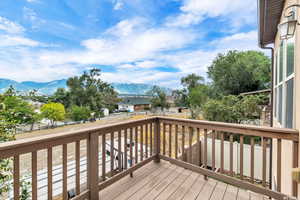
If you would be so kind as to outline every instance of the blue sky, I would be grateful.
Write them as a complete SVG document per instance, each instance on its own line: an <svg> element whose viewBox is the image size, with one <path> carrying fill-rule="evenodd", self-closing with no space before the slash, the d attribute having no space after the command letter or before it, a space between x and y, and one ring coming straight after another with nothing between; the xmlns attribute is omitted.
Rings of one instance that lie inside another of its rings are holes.
<svg viewBox="0 0 300 200"><path fill-rule="evenodd" d="M173 88L177 88L180 83L180 78L190 73L195 73L206 76L207 67L218 53L223 53L231 49L242 50L259 50L257 46L257 8L255 0L0 0L0 78L7 78L19 81L48 81L65 78L79 74L92 67L98 67L102 69L102 78L109 82L130 82L156 84Z"/></svg>

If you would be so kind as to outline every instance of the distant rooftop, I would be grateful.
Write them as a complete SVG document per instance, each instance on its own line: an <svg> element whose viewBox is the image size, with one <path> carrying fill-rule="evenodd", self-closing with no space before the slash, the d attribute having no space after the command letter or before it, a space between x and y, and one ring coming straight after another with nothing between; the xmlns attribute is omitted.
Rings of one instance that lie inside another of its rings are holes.
<svg viewBox="0 0 300 200"><path fill-rule="evenodd" d="M131 96L129 97L123 97L121 102L119 104L135 105L144 105L151 104L151 97L147 96Z"/></svg>

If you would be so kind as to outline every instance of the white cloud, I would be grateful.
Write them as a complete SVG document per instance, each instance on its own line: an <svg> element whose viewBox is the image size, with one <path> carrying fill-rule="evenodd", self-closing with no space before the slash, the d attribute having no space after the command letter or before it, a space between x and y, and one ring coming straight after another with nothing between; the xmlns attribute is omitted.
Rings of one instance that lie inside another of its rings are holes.
<svg viewBox="0 0 300 200"><path fill-rule="evenodd" d="M39 0L25 0L29 3L35 3L39 2Z"/></svg>
<svg viewBox="0 0 300 200"><path fill-rule="evenodd" d="M111 1L113 5L113 9L116 10L120 10L124 7L124 3L123 0L111 0Z"/></svg>
<svg viewBox="0 0 300 200"><path fill-rule="evenodd" d="M152 60L147 60L138 62L135 63L138 68L143 68L148 69L156 67L159 67L160 65L160 63L156 61Z"/></svg>
<svg viewBox="0 0 300 200"><path fill-rule="evenodd" d="M16 36L4 35L0 35L0 47L18 46L26 46L35 47L40 45L40 43L36 41L26 38L22 36Z"/></svg>
<svg viewBox="0 0 300 200"><path fill-rule="evenodd" d="M111 35L118 37L125 37L133 33L133 31L137 32L144 31L147 27L147 23L149 23L145 18L135 17L135 18L123 20L118 23L114 26L106 31L106 34Z"/></svg>
<svg viewBox="0 0 300 200"><path fill-rule="evenodd" d="M175 29L159 28L153 28L145 29L143 23L136 25L136 19L132 23L138 28L123 32L125 31L118 25L123 23L121 22L111 29L107 31L105 37L93 38L80 42L85 49L81 51L65 52L45 52L41 55L41 59L50 61L58 64L68 62L73 62L81 64L92 64L117 65L124 63L134 62L154 57L161 52L175 49L182 48L189 44L195 39L196 35L188 30L184 31L180 31ZM127 20L126 24L131 24ZM132 26L128 25L125 27Z"/></svg>
<svg viewBox="0 0 300 200"><path fill-rule="evenodd" d="M17 23L11 21L6 18L0 16L0 30L2 30L8 33L13 34L18 34L23 33L24 29L22 26Z"/></svg>
<svg viewBox="0 0 300 200"><path fill-rule="evenodd" d="M203 20L208 17L210 18L217 17L222 17L226 20L230 20L232 27L236 27L247 24L254 23L256 22L256 2L252 0L209 0L205 1L201 0L184 0L181 9L181 13L177 16L167 19L167 26L178 26L185 27L191 25L200 23Z"/></svg>
<svg viewBox="0 0 300 200"><path fill-rule="evenodd" d="M40 27L41 25L46 23L46 21L38 17L37 13L32 9L27 7L23 7L23 15L24 19L30 22L31 23L31 27L34 29L36 29Z"/></svg>
<svg viewBox="0 0 300 200"><path fill-rule="evenodd" d="M35 47L40 45L42 44L38 42L28 38L24 36L25 31L26 31L24 27L23 27L19 24L11 21L5 18L0 16L0 30L5 31L2 33L0 33L0 47L13 47L22 46Z"/></svg>
<svg viewBox="0 0 300 200"><path fill-rule="evenodd" d="M28 39L21 34L16 37L9 36L5 44L1 38L6 36L0 34L0 46L8 46L5 51L0 50L0 77L6 77L21 81L27 80L46 81L63 78L75 75L88 68L92 64L114 66L114 72L102 72L104 80L111 82L131 82L157 84L168 87L175 88L179 86L181 77L190 73L195 73L206 76L207 67L218 53L223 53L230 49L244 50L257 49L257 36L256 31L234 34L207 43L214 50L206 50L203 46L196 47L196 39L203 39L201 34L197 34L189 29L184 29L160 27L152 27L147 20L140 18L134 18L129 20L125 20L120 22L97 37L88 39L81 42L82 49L72 50L50 50L31 48L34 47L44 46L41 43ZM163 72L155 69L162 66L176 68L175 72ZM188 50L189 45L194 46L193 50Z"/></svg>

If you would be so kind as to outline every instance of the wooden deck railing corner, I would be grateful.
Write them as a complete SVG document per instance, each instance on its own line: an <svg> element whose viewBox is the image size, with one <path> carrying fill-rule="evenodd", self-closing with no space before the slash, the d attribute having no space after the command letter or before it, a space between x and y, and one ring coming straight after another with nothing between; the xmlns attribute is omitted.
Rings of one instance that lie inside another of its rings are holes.
<svg viewBox="0 0 300 200"><path fill-rule="evenodd" d="M0 159L7 158L12 158L14 171L13 184L13 198L17 200L20 196L20 187L21 171L20 167L21 155L31 153L31 191L33 200L38 199L39 192L46 191L45 198L52 200L57 194L57 188L55 184L58 182L62 183L61 194L63 199L68 199L68 191L74 188L76 195L74 200L85 199L99 200L99 191L128 175L133 175L134 171L152 161L159 163L161 159L221 181L278 199L291 198L281 193L282 140L293 141L293 167L298 167L298 146L299 138L298 131L290 129L283 129L204 121L163 117L152 117L144 119L107 125L94 128L48 136L38 137L0 144ZM277 191L271 190L267 169L271 169L269 159L271 154L269 146L271 140L277 140L277 172ZM43 181L38 172L38 153L42 150L46 150L47 162L46 170L47 186L41 186ZM74 162L70 170L69 152L74 150ZM54 166L54 159L58 156L62 156L62 162ZM297 184L293 181L293 195L297 197ZM61 147L61 155L52 149L57 146ZM68 148L68 144L74 144L74 149ZM57 178L60 171L61 178Z"/></svg>

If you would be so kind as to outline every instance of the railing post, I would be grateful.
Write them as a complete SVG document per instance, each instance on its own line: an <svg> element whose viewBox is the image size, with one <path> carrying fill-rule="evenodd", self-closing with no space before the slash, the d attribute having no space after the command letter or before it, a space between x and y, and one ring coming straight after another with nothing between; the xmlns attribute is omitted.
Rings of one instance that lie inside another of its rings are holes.
<svg viewBox="0 0 300 200"><path fill-rule="evenodd" d="M87 170L88 168L87 175L87 186L89 190L90 194L90 198L88 199L95 200L99 200L99 196L98 185L99 181L98 180L99 176L98 169L98 133L96 132L89 134L89 138L87 139L88 163Z"/></svg>
<svg viewBox="0 0 300 200"><path fill-rule="evenodd" d="M297 141L294 141L293 144L293 168L297 168L298 166L298 153L299 153L298 151L299 145ZM294 197L297 197L298 195L298 184L297 182L293 180L292 185L292 193Z"/></svg>
<svg viewBox="0 0 300 200"><path fill-rule="evenodd" d="M160 123L159 118L156 118L154 124L154 154L156 157L154 161L157 163L161 162L160 161L159 154L160 156Z"/></svg>

